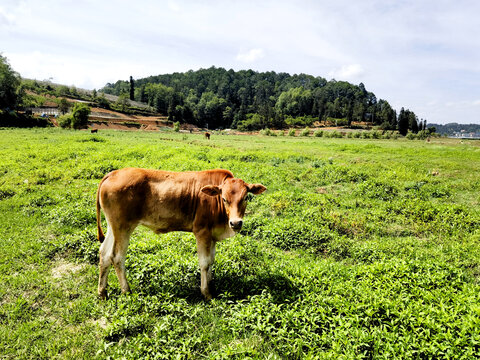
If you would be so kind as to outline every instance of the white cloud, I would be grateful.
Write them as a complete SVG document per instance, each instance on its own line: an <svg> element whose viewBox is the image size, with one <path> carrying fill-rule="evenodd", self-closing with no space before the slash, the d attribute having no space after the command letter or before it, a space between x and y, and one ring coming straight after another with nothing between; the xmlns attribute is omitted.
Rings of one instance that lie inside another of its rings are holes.
<svg viewBox="0 0 480 360"><path fill-rule="evenodd" d="M173 11L175 12L179 12L181 11L181 7L178 2L171 0L169 0L168 3L168 8Z"/></svg>
<svg viewBox="0 0 480 360"><path fill-rule="evenodd" d="M351 80L349 81L357 80L363 76L365 72L363 68L360 64L349 64L333 70L328 73L328 76L337 80Z"/></svg>
<svg viewBox="0 0 480 360"><path fill-rule="evenodd" d="M15 16L11 13L7 12L4 8L0 7L0 26L8 26L13 24L15 20Z"/></svg>
<svg viewBox="0 0 480 360"><path fill-rule="evenodd" d="M463 100L459 101L452 101L446 102L445 106L448 107L466 108L471 107L480 106L480 100L472 100L474 101L468 100Z"/></svg>
<svg viewBox="0 0 480 360"><path fill-rule="evenodd" d="M247 51L241 52L237 55L236 59L244 63L252 63L256 61L265 57L265 53L263 49L257 48L255 49L251 49Z"/></svg>

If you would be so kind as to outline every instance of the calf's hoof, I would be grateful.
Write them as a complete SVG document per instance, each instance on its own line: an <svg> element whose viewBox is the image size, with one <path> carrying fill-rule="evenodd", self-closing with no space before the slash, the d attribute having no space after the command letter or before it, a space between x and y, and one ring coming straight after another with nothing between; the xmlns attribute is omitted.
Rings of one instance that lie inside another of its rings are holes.
<svg viewBox="0 0 480 360"><path fill-rule="evenodd" d="M98 296L101 300L105 300L109 297L108 296L106 289L102 289L104 290L99 290L98 292Z"/></svg>

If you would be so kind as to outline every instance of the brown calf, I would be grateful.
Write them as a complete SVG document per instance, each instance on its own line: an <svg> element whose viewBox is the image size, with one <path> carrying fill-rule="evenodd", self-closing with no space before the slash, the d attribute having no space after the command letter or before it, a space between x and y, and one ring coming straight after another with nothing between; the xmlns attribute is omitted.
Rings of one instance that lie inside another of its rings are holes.
<svg viewBox="0 0 480 360"><path fill-rule="evenodd" d="M164 233L172 231L182 231L193 232L196 238L201 276L201 292L206 300L210 300L212 296L209 290L209 283L212 278L211 268L214 261L216 242L235 235L241 228L247 203L247 193L260 194L267 189L261 184L247 184L243 180L235 178L230 171L221 169L196 172L172 172L134 168L126 168L111 172L101 180L97 193L97 216L98 238L101 243L100 252L98 295L102 298L106 297L107 279L110 265L114 265L120 284L122 292L129 292L129 287L125 272L125 258L130 235L138 225L147 226L157 233ZM108 227L105 237L101 227L100 209L104 211Z"/></svg>

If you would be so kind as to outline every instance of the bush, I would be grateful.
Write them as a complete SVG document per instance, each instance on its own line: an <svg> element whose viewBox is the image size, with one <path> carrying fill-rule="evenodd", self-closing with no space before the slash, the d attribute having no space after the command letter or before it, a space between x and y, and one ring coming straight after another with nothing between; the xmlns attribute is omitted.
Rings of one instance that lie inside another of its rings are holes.
<svg viewBox="0 0 480 360"><path fill-rule="evenodd" d="M308 137L310 134L310 129L307 127L301 131L300 136L304 136Z"/></svg>
<svg viewBox="0 0 480 360"><path fill-rule="evenodd" d="M258 114L254 113L246 114L247 118L247 119L239 122L236 128L240 131L252 131L259 130L265 127L265 121L264 117Z"/></svg>
<svg viewBox="0 0 480 360"><path fill-rule="evenodd" d="M79 129L86 126L88 123L88 117L90 113L91 109L90 108L87 104L78 102L73 106L72 113L71 117L72 115L71 127L75 129Z"/></svg>
<svg viewBox="0 0 480 360"><path fill-rule="evenodd" d="M369 131L365 131L361 133L361 136L363 139L367 139L371 138L371 135Z"/></svg>
<svg viewBox="0 0 480 360"><path fill-rule="evenodd" d="M103 93L102 92L100 96L96 98L96 103L97 103L99 107L106 109L110 109L110 102L105 98L105 94Z"/></svg>
<svg viewBox="0 0 480 360"><path fill-rule="evenodd" d="M277 136L277 134L273 131L268 128L266 128L261 130L260 129L260 133L261 135L270 136Z"/></svg>
<svg viewBox="0 0 480 360"><path fill-rule="evenodd" d="M324 133L323 130L320 130L318 129L314 132L314 136L317 137L322 137Z"/></svg>
<svg viewBox="0 0 480 360"><path fill-rule="evenodd" d="M72 123L72 121L73 119L71 114L64 114L66 115L61 115L57 120L58 123L60 127L65 128L70 128Z"/></svg>
<svg viewBox="0 0 480 360"><path fill-rule="evenodd" d="M423 140L427 139L430 135L429 131L425 130L422 130L418 132L417 137L418 139Z"/></svg>
<svg viewBox="0 0 480 360"><path fill-rule="evenodd" d="M311 116L303 116L295 117L289 116L285 118L285 123L290 126L311 126L314 122L317 119Z"/></svg>
<svg viewBox="0 0 480 360"><path fill-rule="evenodd" d="M173 128L175 132L179 132L180 130L180 124L178 121L174 123L174 127Z"/></svg>
<svg viewBox="0 0 480 360"><path fill-rule="evenodd" d="M417 138L415 134L411 132L408 132L406 136L407 139L411 140L415 140Z"/></svg>
<svg viewBox="0 0 480 360"><path fill-rule="evenodd" d="M348 126L348 120L346 118L342 118L338 119L330 118L330 121L334 122L336 125L337 126Z"/></svg>
<svg viewBox="0 0 480 360"><path fill-rule="evenodd" d="M296 134L295 129L291 128L290 130L289 128L288 135L289 136L293 136L293 138Z"/></svg>

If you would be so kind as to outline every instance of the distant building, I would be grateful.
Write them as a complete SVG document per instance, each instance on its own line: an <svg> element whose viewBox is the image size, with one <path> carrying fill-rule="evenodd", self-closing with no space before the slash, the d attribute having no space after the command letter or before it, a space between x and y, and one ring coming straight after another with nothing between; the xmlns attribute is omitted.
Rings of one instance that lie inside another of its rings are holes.
<svg viewBox="0 0 480 360"><path fill-rule="evenodd" d="M459 132L454 132L453 136L451 136L455 138L472 139L480 139L480 132L467 132L466 130L462 130Z"/></svg>

